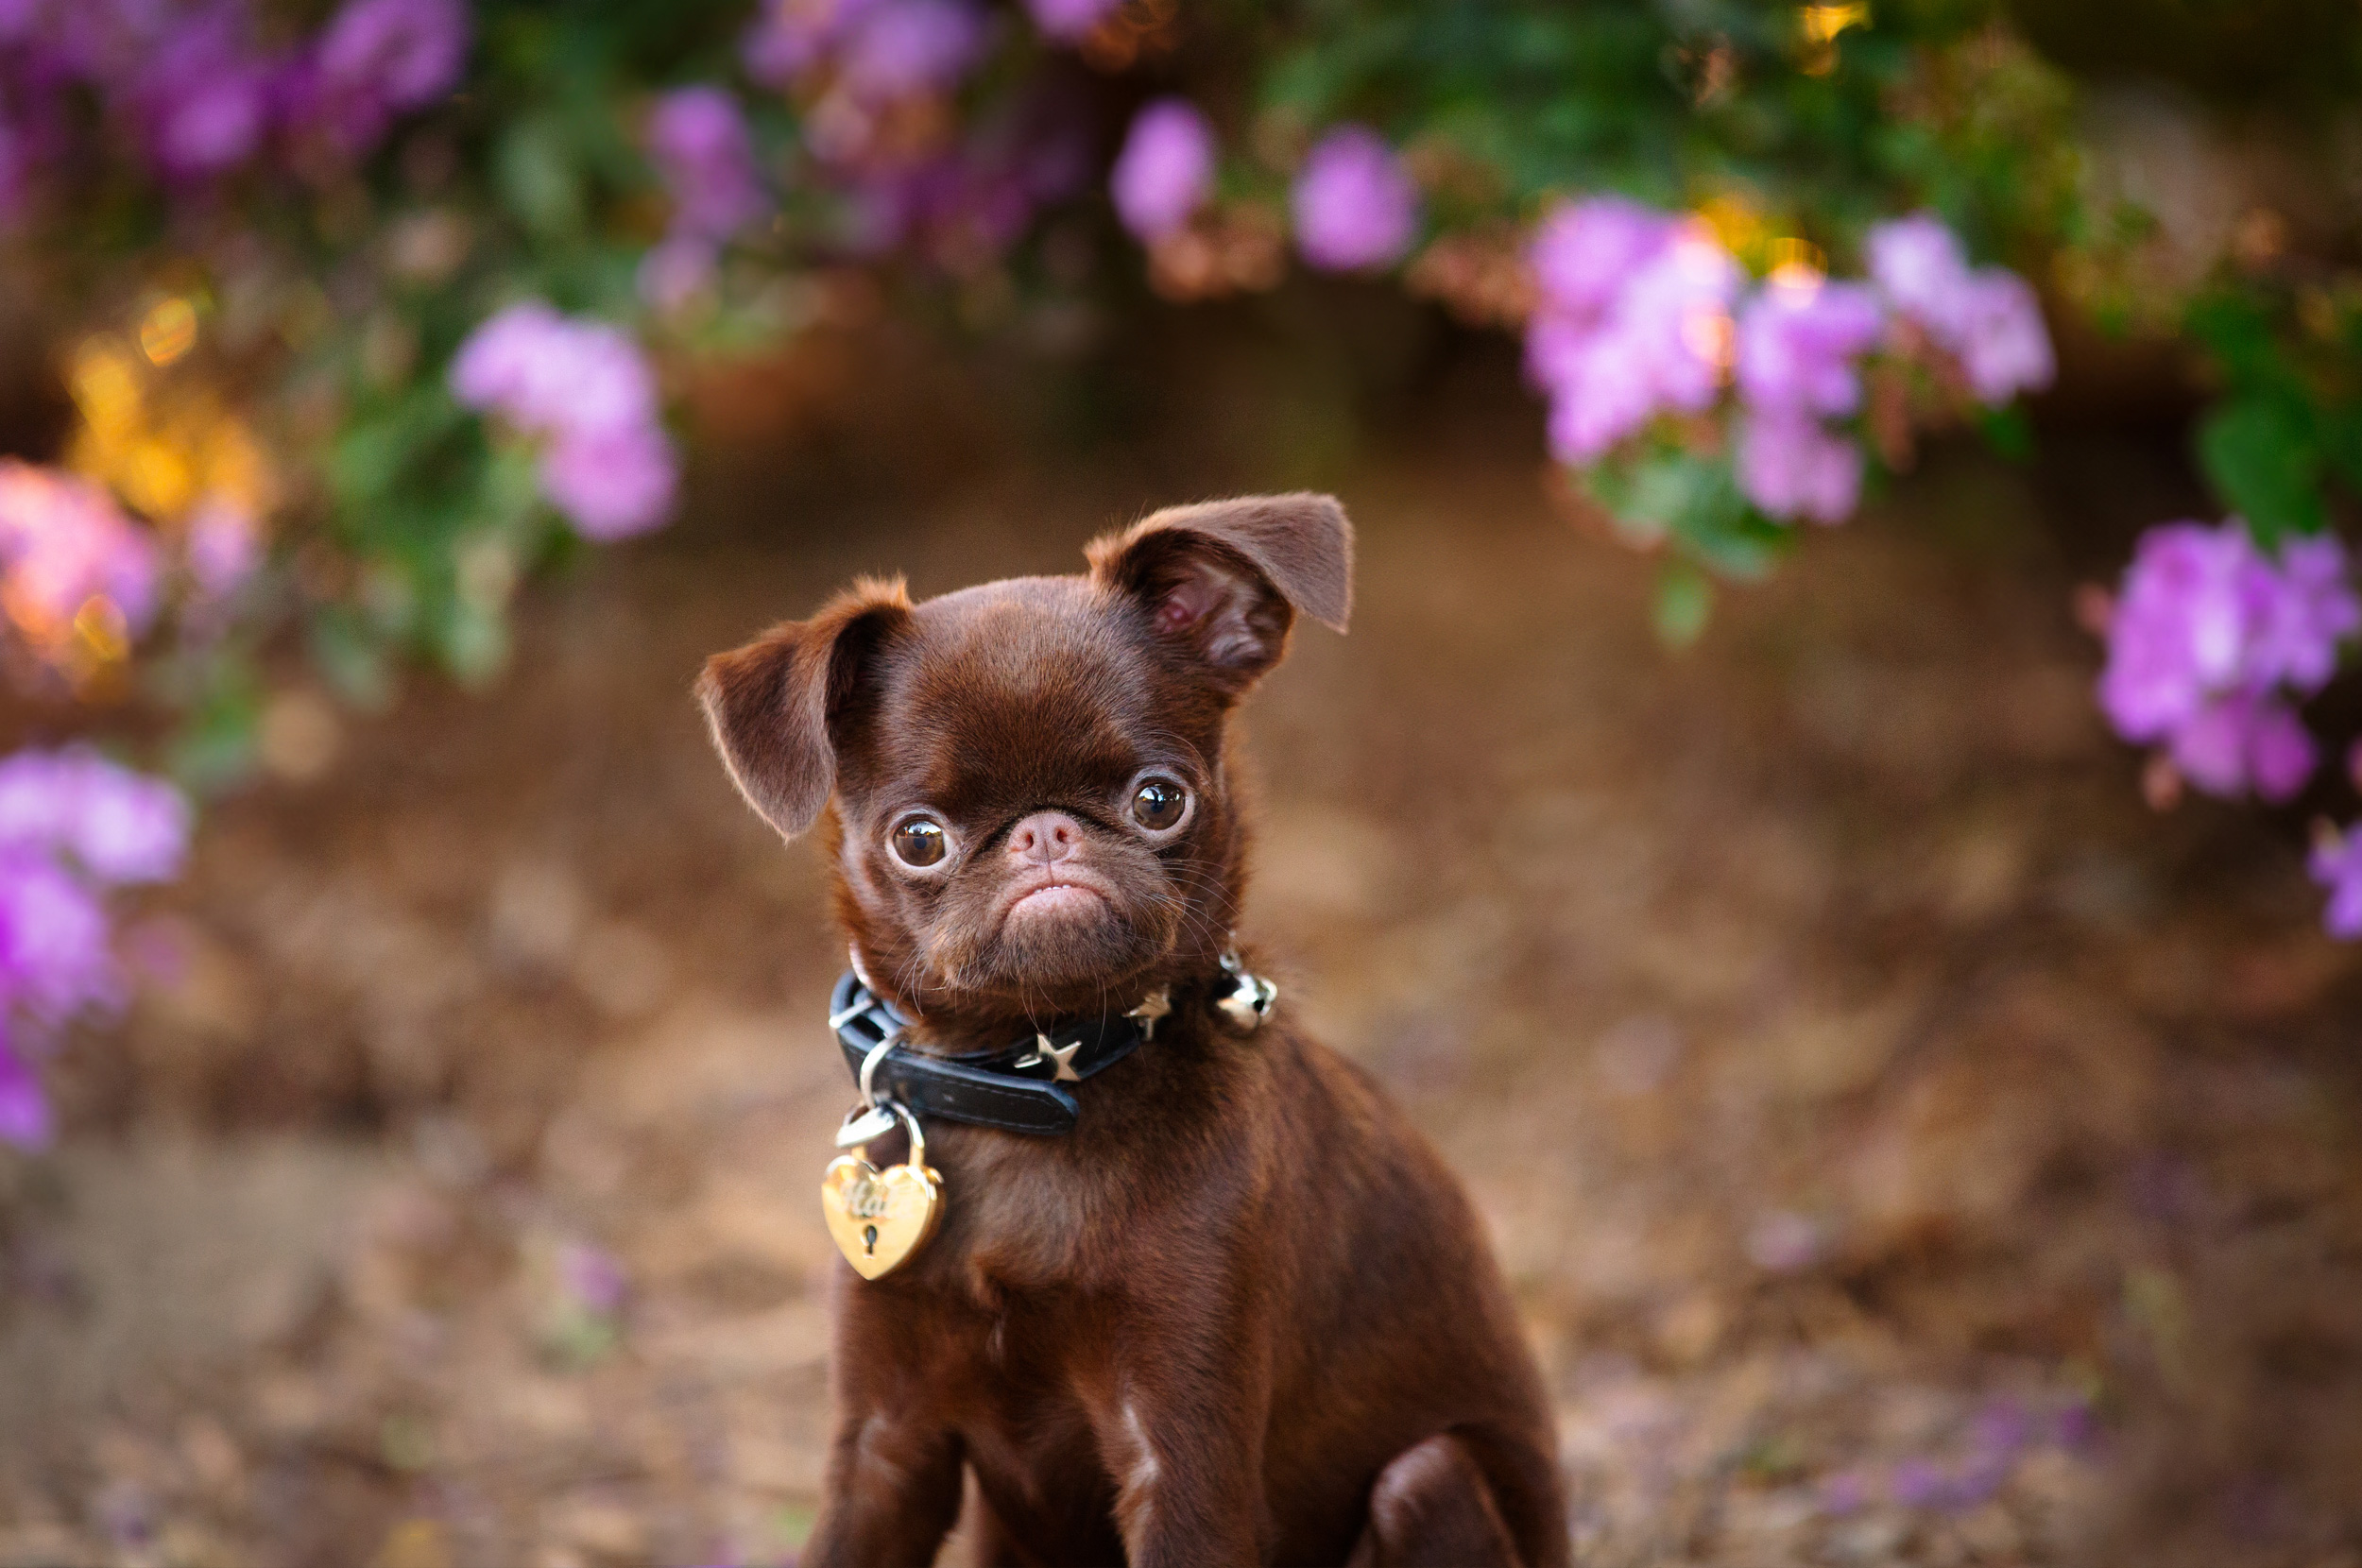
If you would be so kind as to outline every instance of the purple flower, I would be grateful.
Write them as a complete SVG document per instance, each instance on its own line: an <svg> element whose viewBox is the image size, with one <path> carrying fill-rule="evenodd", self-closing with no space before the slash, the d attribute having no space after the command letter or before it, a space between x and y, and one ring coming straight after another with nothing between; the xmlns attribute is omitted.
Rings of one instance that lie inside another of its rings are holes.
<svg viewBox="0 0 2362 1568"><path fill-rule="evenodd" d="M2335 668L2337 644L2362 625L2362 604L2348 578L2342 547L2334 537L2290 540L2276 564L2257 551L2244 527L2234 519L2216 529L2186 522L2155 527L2143 536L2126 573L2110 622L2108 658L2099 688L2101 705L2120 735L2136 742L2165 739L2193 724L2199 732L2174 743L2196 758L2195 781L2251 775L2261 784L2312 769L2311 742L2297 746L2294 719L2274 707L2217 703L2217 697L2253 698L2283 683L2299 692L2318 690Z"/></svg>
<svg viewBox="0 0 2362 1568"><path fill-rule="evenodd" d="M1165 97L1146 105L1134 119L1110 174L1110 190L1117 213L1127 229L1143 241L1155 241L1185 226L1211 192L1216 157L1214 134L1203 114L1184 98Z"/></svg>
<svg viewBox="0 0 2362 1568"><path fill-rule="evenodd" d="M1820 1487L1820 1502L1824 1513L1840 1517L1859 1510L1869 1501L1871 1491L1870 1479L1860 1470L1849 1469L1829 1474L1823 1478Z"/></svg>
<svg viewBox="0 0 2362 1568"><path fill-rule="evenodd" d="M36 1071L4 1036L0 1034L0 1139L23 1149L45 1148L52 1136L51 1112Z"/></svg>
<svg viewBox="0 0 2362 1568"><path fill-rule="evenodd" d="M1698 412L1714 402L1733 349L1729 306L1742 277L1735 262L1703 225L1683 224L1611 197L1557 212L1547 221L1532 253L1543 297L1525 344L1528 372L1550 398L1549 438L1554 454L1570 463L1590 463L1664 409Z"/></svg>
<svg viewBox="0 0 2362 1568"><path fill-rule="evenodd" d="M1840 523L1851 516L1858 503L1863 465L1860 449L1851 440L1830 433L1818 420L1802 414L1749 412L1739 418L1736 472L1741 492L1765 514L1784 520L1803 517L1826 524Z"/></svg>
<svg viewBox="0 0 2362 1568"><path fill-rule="evenodd" d="M177 874L187 845L191 813L185 797L171 784L119 766L84 748L56 752L20 751L0 761L0 853L67 854L91 877L105 884L165 881Z"/></svg>
<svg viewBox="0 0 2362 1568"><path fill-rule="evenodd" d="M1848 416L1858 406L1862 388L1854 362L1876 342L1885 325L1877 294L1863 284L1816 282L1795 287L1777 277L1746 306L1737 322L1736 375L1741 397L1757 411Z"/></svg>
<svg viewBox="0 0 2362 1568"><path fill-rule="evenodd" d="M742 57L751 77L770 87L782 87L814 65L838 43L851 25L877 0L769 0L742 46Z"/></svg>
<svg viewBox="0 0 2362 1568"><path fill-rule="evenodd" d="M619 329L595 319L565 317L539 300L509 307L480 325L460 349L451 370L451 383L457 400L470 406L496 411L519 426L538 434L557 430L654 422L657 403L654 378L636 344Z"/></svg>
<svg viewBox="0 0 2362 1568"><path fill-rule="evenodd" d="M2324 915L2324 927L2332 935L2345 939L2362 938L2362 821L2351 825L2341 833L2332 833L2314 847L2310 859L2310 872L2315 880L2331 891Z"/></svg>
<svg viewBox="0 0 2362 1568"><path fill-rule="evenodd" d="M471 31L468 11L461 0L349 0L322 30L290 91L294 119L324 128L351 153L373 146L398 113L431 104L456 85L465 68Z"/></svg>
<svg viewBox="0 0 2362 1568"><path fill-rule="evenodd" d="M43 1026L54 1028L86 1008L112 1006L119 998L119 987L109 949L107 919L92 892L45 855L19 850L0 855L0 1005L11 1014L20 1010Z"/></svg>
<svg viewBox="0 0 2362 1568"><path fill-rule="evenodd" d="M1903 1506L1912 1508L1940 1506L1948 1499L1949 1480L1939 1467L1928 1459L1913 1457L1897 1462L1889 1474L1888 1489L1891 1499Z"/></svg>
<svg viewBox="0 0 2362 1568"><path fill-rule="evenodd" d="M2334 538L2290 540L2276 563L2257 550L2242 524L2234 519L2215 529L2188 522L2154 527L2141 537L2110 617L2108 656L2098 690L2101 706L2119 734L2133 741L2165 741L2182 775L2211 793L2234 794L2251 789L2268 800L2285 800L2300 791L2318 766L2318 747L2292 710L2271 694L2282 686L2302 693L2319 689L2334 671L2338 642L2362 625L2362 605L2347 576L2343 547Z"/></svg>
<svg viewBox="0 0 2362 1568"><path fill-rule="evenodd" d="M1416 234L1421 210L1419 193L1398 157L1378 133L1365 126L1346 125L1332 129L1311 149L1293 187L1292 202L1299 249L1313 267L1341 271L1374 269L1392 264L1407 250Z"/></svg>
<svg viewBox="0 0 2362 1568"><path fill-rule="evenodd" d="M1920 322L1932 339L1959 361L1976 397L1996 406L2020 392L2047 385L2056 372L2053 352L2034 293L2022 278L2003 267L1971 270L1958 239L1940 218L1925 213L1873 228L1866 245L1872 276L1893 308Z"/></svg>
<svg viewBox="0 0 2362 1568"><path fill-rule="evenodd" d="M2349 577L2345 550L2336 536L2323 535L2285 539L2281 545L2278 591L2268 597L2256 634L2253 665L2256 677L2280 680L2303 692L2319 690L2335 671L2338 642L2362 628L2362 602Z"/></svg>
<svg viewBox="0 0 2362 1568"><path fill-rule="evenodd" d="M545 450L539 469L543 493L572 520L578 533L604 543L659 527L671 510L676 487L676 466L672 447L659 429L642 425L621 425L564 433Z"/></svg>
<svg viewBox="0 0 2362 1568"><path fill-rule="evenodd" d="M609 1316L622 1305L628 1283L621 1264L611 1254L596 1247L570 1241L557 1249L556 1267L561 1286L568 1297L585 1311L597 1316Z"/></svg>
<svg viewBox="0 0 2362 1568"><path fill-rule="evenodd" d="M658 526L670 509L676 483L676 456L661 425L654 376L635 341L617 328L596 320L564 317L539 300L509 307L480 325L456 354L448 378L454 395L464 405L497 414L522 432L545 442L539 472L544 493L588 538L611 539Z"/></svg>
<svg viewBox="0 0 2362 1568"><path fill-rule="evenodd" d="M1121 4L1121 0L1026 0L1027 8L1038 28L1049 37L1062 41L1082 38Z"/></svg>
<svg viewBox="0 0 2362 1568"><path fill-rule="evenodd" d="M983 15L961 0L877 0L862 8L844 43L839 63L843 84L858 97L875 101L905 97L944 89L955 83L979 57L985 40Z"/></svg>
<svg viewBox="0 0 2362 1568"><path fill-rule="evenodd" d="M2142 537L2123 582L2110 623L2108 659L2100 683L2100 703L2120 735L2133 741L2156 741L2193 717L2212 694L2249 683L2256 628L2270 593L2268 572L2244 529L2234 523L2217 528L2184 522L2151 528Z"/></svg>
<svg viewBox="0 0 2362 1568"><path fill-rule="evenodd" d="M1946 339L1957 332L1972 275L1959 240L1942 219L1930 213L1924 213L1874 227L1866 239L1870 275L1896 310L1914 317Z"/></svg>
<svg viewBox="0 0 2362 1568"><path fill-rule="evenodd" d="M261 147L269 127L274 83L273 67L250 50L243 9L217 4L181 19L145 51L131 94L151 158L166 177L193 180L227 172L247 162Z"/></svg>
<svg viewBox="0 0 2362 1568"><path fill-rule="evenodd" d="M1656 258L1672 239L1677 226L1673 217L1619 197L1608 196L1557 206L1543 221L1529 249L1529 259L1548 316L1586 325L1598 321L1640 266Z"/></svg>
<svg viewBox="0 0 2362 1568"><path fill-rule="evenodd" d="M470 18L462 0L349 0L323 30L317 46L317 68L332 84L368 90L393 111L421 108L442 96L457 83L465 67L470 35Z"/></svg>
<svg viewBox="0 0 2362 1568"><path fill-rule="evenodd" d="M2006 269L1987 268L1975 275L1961 307L1961 321L1954 347L1973 391L1985 404L1999 406L2021 391L2047 387L2056 373L2053 352L2034 293L2023 279Z"/></svg>
<svg viewBox="0 0 2362 1568"><path fill-rule="evenodd" d="M44 647L61 640L80 608L95 597L112 605L133 635L146 628L158 605L159 557L153 538L126 519L106 492L79 479L9 459L0 460L0 602L27 637Z"/></svg>
<svg viewBox="0 0 2362 1568"><path fill-rule="evenodd" d="M719 243L727 239L763 213L769 204L757 167L751 137L734 98L717 86L698 85L676 90L660 99L648 123L647 141L650 154L675 200L674 233Z"/></svg>
<svg viewBox="0 0 2362 1568"><path fill-rule="evenodd" d="M201 600L218 602L232 593L250 577L262 559L262 541L255 519L245 507L224 497L209 497L191 516L186 527L185 553L190 572Z"/></svg>

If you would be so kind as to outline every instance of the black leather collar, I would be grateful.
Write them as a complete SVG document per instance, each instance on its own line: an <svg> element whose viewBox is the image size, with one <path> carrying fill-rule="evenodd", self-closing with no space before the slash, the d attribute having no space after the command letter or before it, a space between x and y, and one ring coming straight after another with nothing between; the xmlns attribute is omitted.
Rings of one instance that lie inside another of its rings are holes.
<svg viewBox="0 0 2362 1568"><path fill-rule="evenodd" d="M889 1049L873 1070L872 1086L880 1099L897 1099L915 1114L1029 1134L1056 1135L1071 1132L1077 1122L1078 1103L1068 1088L1121 1062L1152 1035L1155 1020L1128 1014L1067 1022L1004 1048L945 1056L904 1048ZM836 982L830 1003L830 1019L847 1065L858 1083L864 1060L888 1036L905 1031L912 1023L849 969Z"/></svg>

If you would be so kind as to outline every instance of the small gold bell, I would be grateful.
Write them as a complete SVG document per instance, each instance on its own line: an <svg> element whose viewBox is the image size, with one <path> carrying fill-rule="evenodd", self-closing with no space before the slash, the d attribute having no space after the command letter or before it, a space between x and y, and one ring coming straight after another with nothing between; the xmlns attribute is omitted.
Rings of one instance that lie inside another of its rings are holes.
<svg viewBox="0 0 2362 1568"><path fill-rule="evenodd" d="M1213 1004L1234 1029L1242 1033L1255 1031L1268 1014L1275 1000L1277 988L1273 982L1248 972L1236 953L1224 954L1221 963L1227 981L1217 993Z"/></svg>

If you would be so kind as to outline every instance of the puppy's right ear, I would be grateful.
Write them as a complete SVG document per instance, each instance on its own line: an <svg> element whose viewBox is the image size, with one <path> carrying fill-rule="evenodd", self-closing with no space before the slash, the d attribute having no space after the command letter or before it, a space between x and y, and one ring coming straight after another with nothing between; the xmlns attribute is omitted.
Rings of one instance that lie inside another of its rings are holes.
<svg viewBox="0 0 2362 1568"><path fill-rule="evenodd" d="M830 798L836 777L836 743L864 663L907 620L912 606L902 580L861 580L807 622L780 623L743 648L710 657L694 688L716 746L742 794L783 837L792 839L810 827Z"/></svg>

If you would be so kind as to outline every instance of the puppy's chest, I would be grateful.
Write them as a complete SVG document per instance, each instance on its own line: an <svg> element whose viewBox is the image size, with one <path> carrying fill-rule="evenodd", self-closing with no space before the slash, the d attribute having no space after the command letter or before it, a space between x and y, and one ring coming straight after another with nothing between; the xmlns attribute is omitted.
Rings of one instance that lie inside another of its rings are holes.
<svg viewBox="0 0 2362 1568"><path fill-rule="evenodd" d="M938 1270L1028 1288L1089 1285L1138 1229L1133 1175L1103 1150L1003 1134L984 1133L947 1139L936 1167L942 1171L946 1218L934 1261Z"/></svg>

